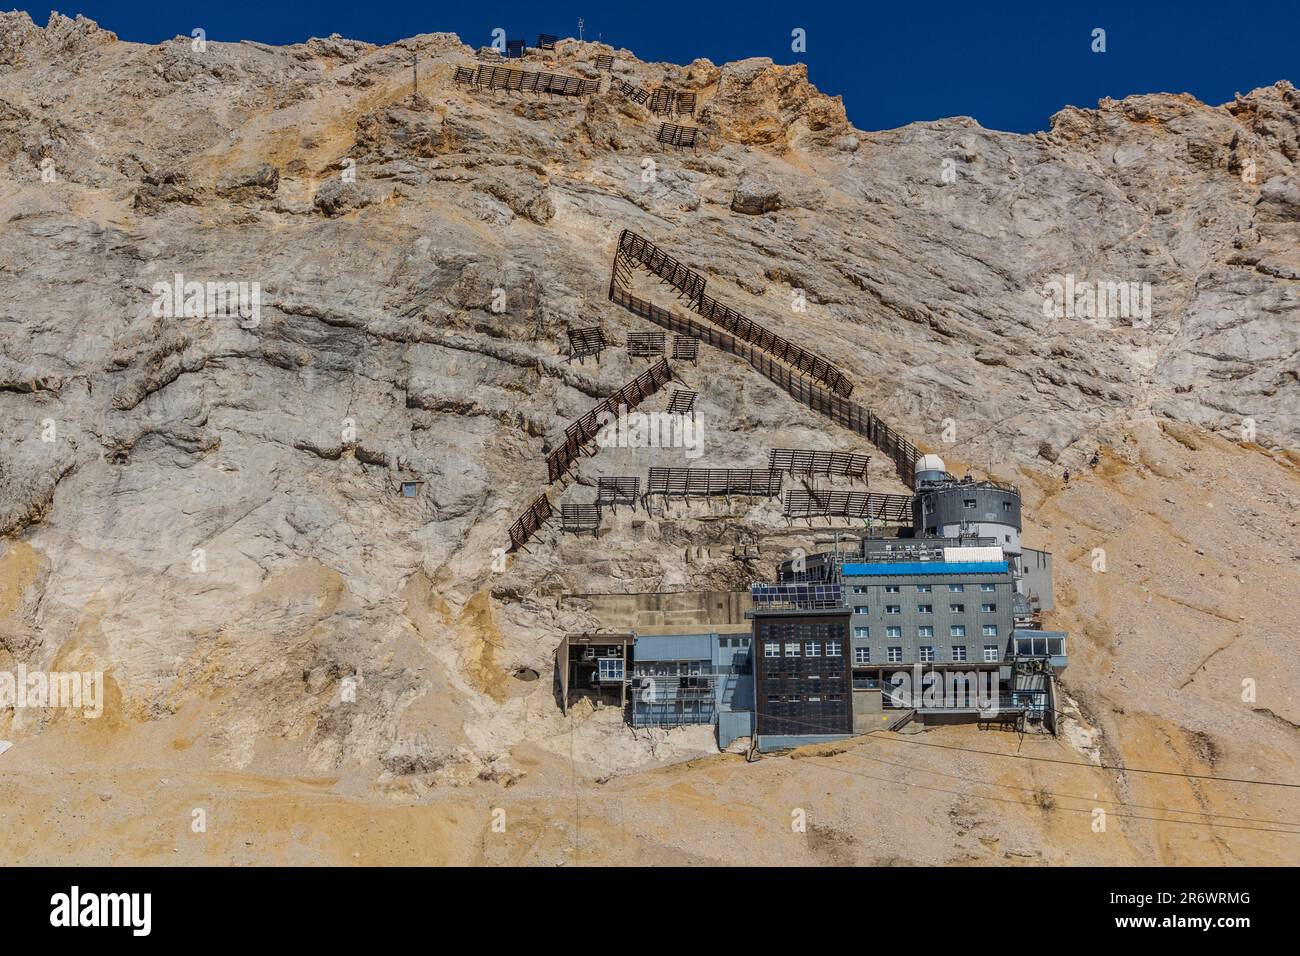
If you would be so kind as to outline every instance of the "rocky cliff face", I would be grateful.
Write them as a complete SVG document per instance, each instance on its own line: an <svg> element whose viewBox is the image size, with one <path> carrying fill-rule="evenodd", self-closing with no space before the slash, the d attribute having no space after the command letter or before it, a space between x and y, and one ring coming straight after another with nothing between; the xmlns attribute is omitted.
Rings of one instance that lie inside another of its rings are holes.
<svg viewBox="0 0 1300 956"><path fill-rule="evenodd" d="M611 723L562 721L549 693L550 655L561 632L599 624L574 593L744 587L812 533L785 525L776 506L721 503L612 515L596 541L544 531L526 553L501 561L508 525L547 484L543 459L573 420L646 367L616 346L596 361L568 361L566 328L599 324L613 343L650 326L606 300L617 233L633 227L709 277L711 294L846 370L860 400L926 450L1023 486L1031 509L1026 543L1056 550L1061 625L1074 634L1067 684L1082 710L1060 753L1240 776L1296 776L1295 642L1285 609L1296 601L1300 170L1300 94L1286 81L1213 108L1185 96L1151 95L1059 112L1046 134L1004 135L962 118L864 134L794 66L639 63L630 51L566 40L523 66L595 79L594 55L615 53L617 78L698 93L699 147L675 152L655 142L660 119L612 89L579 100L471 90L452 81L475 52L444 33L377 47L336 37L281 48L252 43L125 43L89 21L53 15L44 30L13 12L0 17L0 667L104 669L110 690L105 718L80 723L32 711L0 712L5 787L29 808L69 797L23 771L89 763L91 778L158 814L239 787L310 778L326 808L304 825L374 840L343 821L375 812L377 793L408 809L453 815L512 798L538 835L568 819L555 801L591 801L586 857L557 837L495 849L444 831L419 859L618 859L615 821L642 829L644 859L740 860L766 824L713 814L709 800L756 804L814 783L859 788L815 842L772 846L768 860L1006 859L1295 862L1295 845L1242 830L1129 819L1100 841L1060 806L1006 810L967 787L958 798L908 792L918 815L880 814L902 791L848 770L843 756L689 770L619 776L615 795L592 782L695 747L695 739L644 742ZM698 396L704 457L673 449L605 449L551 491L555 501L590 502L597 474L643 474L650 464L762 465L771 446L873 451L862 439L815 416L733 357L707 350L674 371ZM1120 806L1191 806L1201 817L1285 818L1273 792L1079 772L1065 781L1002 766L1003 787L1107 795ZM291 848L244 852L230 836L218 847L184 846L193 859L291 859ZM166 767L184 790L154 796L129 774ZM758 541L762 566L729 560L731 545ZM988 780L975 758L929 769ZM871 469L881 490L901 490L881 458ZM210 309L208 283L245 306ZM402 479L424 481L418 498L399 496ZM285 822L244 810L266 833ZM1243 679L1258 680L1258 698L1241 701ZM312 851L343 854L344 836Z"/></svg>

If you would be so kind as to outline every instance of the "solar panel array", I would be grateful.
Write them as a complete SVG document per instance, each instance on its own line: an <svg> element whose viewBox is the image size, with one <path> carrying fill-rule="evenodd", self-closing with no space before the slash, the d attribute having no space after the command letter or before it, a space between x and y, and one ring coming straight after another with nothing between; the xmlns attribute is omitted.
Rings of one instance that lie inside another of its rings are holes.
<svg viewBox="0 0 1300 956"><path fill-rule="evenodd" d="M819 609L843 607L843 592L841 584L809 583L792 583L788 584L755 584L750 587L753 606L757 609L799 608L808 609Z"/></svg>

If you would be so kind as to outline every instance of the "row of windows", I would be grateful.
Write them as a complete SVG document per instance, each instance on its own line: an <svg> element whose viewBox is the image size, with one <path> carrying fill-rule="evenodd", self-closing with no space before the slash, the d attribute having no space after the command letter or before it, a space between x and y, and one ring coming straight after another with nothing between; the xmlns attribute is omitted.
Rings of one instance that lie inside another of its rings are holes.
<svg viewBox="0 0 1300 956"><path fill-rule="evenodd" d="M807 703L818 703L824 700L830 702L837 702L841 700L841 695L837 694L828 694L826 695L772 695L767 697L768 704L809 702Z"/></svg>
<svg viewBox="0 0 1300 956"><path fill-rule="evenodd" d="M991 593L996 591L996 583L984 582L978 585L981 592ZM932 593L932 584L919 584L914 586L917 593ZM963 593L965 589L964 584L947 584L949 593ZM901 593L901 585L886 585L883 590L888 594L896 594ZM853 586L852 593L857 594L869 593L870 586Z"/></svg>
<svg viewBox="0 0 1300 956"><path fill-rule="evenodd" d="M824 676L827 681L838 681L842 676L840 672L829 672L824 675L813 673L806 674L784 673L771 669L765 671L765 679L769 681L786 680L809 681L820 681Z"/></svg>
<svg viewBox="0 0 1300 956"><path fill-rule="evenodd" d="M916 638L934 638L934 627L930 625L917 625L916 632ZM870 626L858 626L853 628L853 637L858 640L870 639ZM949 638L964 638L966 634L966 625L950 625L949 630ZM983 624L981 628L981 637L998 637L998 626L994 624ZM903 638L903 628L899 626L885 626L885 634L886 638Z"/></svg>
<svg viewBox="0 0 1300 956"><path fill-rule="evenodd" d="M822 656L822 642L812 641L810 642L788 642L784 644L784 657L817 657ZM825 657L842 657L842 642L837 640L827 640L825 644ZM782 644L775 642L766 642L764 649L764 656L768 658L781 657Z"/></svg>
<svg viewBox="0 0 1300 956"><path fill-rule="evenodd" d="M884 611L885 615L898 615L902 613L901 605L886 605ZM979 610L983 613L997 613L997 603L982 603ZM965 613L965 603L950 603L948 609L950 613ZM922 614L933 613L933 604L918 604L916 610ZM854 613L864 615L869 613L870 609L868 605L854 605Z"/></svg>
<svg viewBox="0 0 1300 956"><path fill-rule="evenodd" d="M999 645L983 645L983 662L993 663L1001 660L1001 650ZM854 647L853 652L854 664L871 664L870 647ZM924 645L919 648L919 662L936 662L938 659L935 646ZM887 663L901 663L903 659L903 647L890 645L887 649ZM956 662L968 661L966 645L956 645L951 648L951 661Z"/></svg>

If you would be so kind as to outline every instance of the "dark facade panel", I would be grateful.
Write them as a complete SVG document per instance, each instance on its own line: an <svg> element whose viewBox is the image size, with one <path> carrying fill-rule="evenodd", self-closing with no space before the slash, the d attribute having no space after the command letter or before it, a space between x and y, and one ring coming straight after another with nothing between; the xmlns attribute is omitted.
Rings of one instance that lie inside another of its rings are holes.
<svg viewBox="0 0 1300 956"><path fill-rule="evenodd" d="M851 734L852 730L852 698L848 614L755 614L753 660L758 734L774 736Z"/></svg>

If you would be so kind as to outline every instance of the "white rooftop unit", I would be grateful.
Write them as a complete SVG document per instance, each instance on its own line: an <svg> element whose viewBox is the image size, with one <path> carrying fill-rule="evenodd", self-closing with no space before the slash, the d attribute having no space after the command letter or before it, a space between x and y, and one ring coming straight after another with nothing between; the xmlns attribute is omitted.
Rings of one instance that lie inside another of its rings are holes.
<svg viewBox="0 0 1300 956"><path fill-rule="evenodd" d="M1000 546L966 546L962 547L944 547L944 562L990 562L1006 560L1003 550Z"/></svg>

